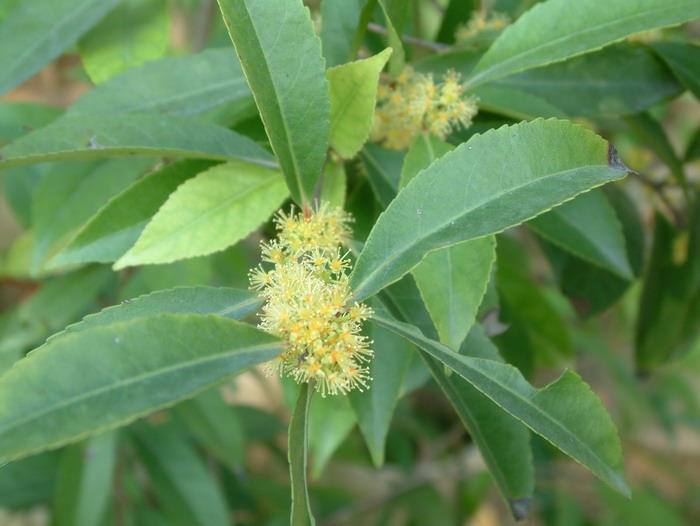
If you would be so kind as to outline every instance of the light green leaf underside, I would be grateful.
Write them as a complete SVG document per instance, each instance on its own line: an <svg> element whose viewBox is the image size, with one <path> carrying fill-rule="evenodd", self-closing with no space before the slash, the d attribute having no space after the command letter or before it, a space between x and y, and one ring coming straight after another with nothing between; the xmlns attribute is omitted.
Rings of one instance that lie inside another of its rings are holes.
<svg viewBox="0 0 700 526"><path fill-rule="evenodd" d="M204 158L222 160L239 159L264 166L275 167L274 159L268 152L248 138L220 126L192 119L139 114L124 115L66 116L41 129L20 138L0 149L0 169L49 161L68 160L85 161L120 156L166 156Z"/></svg>
<svg viewBox="0 0 700 526"><path fill-rule="evenodd" d="M83 65L93 82L99 84L120 73L149 61L159 58L165 53L168 42L170 20L167 3L157 0L122 0L118 6L79 40L79 49Z"/></svg>
<svg viewBox="0 0 700 526"><path fill-rule="evenodd" d="M466 357L455 353L444 346L425 337L415 327L397 321L385 313L376 312L373 317L376 322L401 335L453 370L505 410L591 471L607 484L621 493L629 496L629 489L625 480L620 443L615 427L609 415L600 401L576 373L567 370L556 381L541 389L536 389L526 382L519 371L513 366L486 359Z"/></svg>
<svg viewBox="0 0 700 526"><path fill-rule="evenodd" d="M695 0L618 0L602 5L599 0L551 0L536 5L523 15L512 25L505 29L476 65L469 84L480 84L533 67L544 65L600 48L638 32L682 23L700 17L700 4Z"/></svg>
<svg viewBox="0 0 700 526"><path fill-rule="evenodd" d="M326 71L326 76L330 85L330 101L331 107L329 140L330 144L341 157L348 159L353 157L360 149L369 136L373 121L379 75L391 54L392 50L388 48L373 57L337 66Z"/></svg>
<svg viewBox="0 0 700 526"><path fill-rule="evenodd" d="M580 193L625 175L624 167L614 163L615 169L608 165L609 144L590 131L566 121L536 121L503 127L472 138L435 162L416 176L398 195L379 218L368 238L351 277L351 286L358 300L370 296L401 277L419 263L428 252L498 232L527 220L558 205Z"/></svg>
<svg viewBox="0 0 700 526"><path fill-rule="evenodd" d="M45 65L57 57L115 5L120 0L54 0L47 2L43 0L23 0L17 7L0 25L0 94L5 93L38 71Z"/></svg>
<svg viewBox="0 0 700 526"><path fill-rule="evenodd" d="M282 345L274 338L246 324L217 316L160 314L78 332L53 340L18 362L0 378L0 461L6 461L71 442L103 430L123 425L154 410L175 403L224 378L278 355Z"/></svg>
<svg viewBox="0 0 700 526"><path fill-rule="evenodd" d="M134 245L146 225L176 188L185 181L212 166L212 162L201 160L185 160L167 166L140 179L109 201L92 217L66 246L47 263L48 269L65 265L90 262L114 262Z"/></svg>
<svg viewBox="0 0 700 526"><path fill-rule="evenodd" d="M290 522L290 526L314 526L315 522L310 506L307 483L308 428L310 402L313 391L307 382L300 385L298 396L292 415L289 428L288 449L292 495L292 500Z"/></svg>
<svg viewBox="0 0 700 526"><path fill-rule="evenodd" d="M308 9L298 0L278 0L262 2L255 0L218 0L221 11L257 104L271 144L295 201L302 203L310 201L326 155L330 115L329 88L324 73L325 68L321 54L320 40L315 35Z"/></svg>
<svg viewBox="0 0 700 526"><path fill-rule="evenodd" d="M152 113L187 116L200 114L221 105L252 96L235 52L231 48L221 49L209 49L193 55L163 58L125 72L96 87L84 95L68 108L67 113L71 115L94 115L128 113Z"/></svg>
<svg viewBox="0 0 700 526"><path fill-rule="evenodd" d="M114 264L115 269L144 264L167 263L180 259L204 255L222 250L246 237L276 210L287 196L287 189L280 172L240 161L235 161L213 167L180 185L159 210L145 228L135 245Z"/></svg>
<svg viewBox="0 0 700 526"><path fill-rule="evenodd" d="M629 263L622 228L614 210L600 190L595 190L578 197L528 222L528 226L545 238L581 258L608 270L622 278L632 279L633 273Z"/></svg>

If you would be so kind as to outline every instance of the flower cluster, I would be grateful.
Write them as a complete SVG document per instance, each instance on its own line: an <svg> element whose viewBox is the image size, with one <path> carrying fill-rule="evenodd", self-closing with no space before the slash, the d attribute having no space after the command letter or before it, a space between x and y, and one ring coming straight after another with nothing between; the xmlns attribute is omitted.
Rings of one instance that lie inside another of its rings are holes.
<svg viewBox="0 0 700 526"><path fill-rule="evenodd" d="M352 265L338 246L348 238L350 216L338 208L332 209L324 202L314 211L308 209L299 214L279 212L275 219L278 231L277 240L262 244L262 260L274 264L274 269L267 270L261 265L250 272L251 287L260 291L265 300L259 328L288 341L288 348L270 364L271 368L292 376L300 383L315 380L315 387L322 395L344 393L354 388L366 388L369 378L366 363L372 355L367 338L361 335L361 322L371 315L371 310L363 304L352 301L347 272Z"/></svg>
<svg viewBox="0 0 700 526"><path fill-rule="evenodd" d="M430 132L442 140L454 130L469 127L477 110L477 98L464 96L464 87L460 81L460 76L451 69L445 74L441 83L435 83L432 74L418 74L408 68L393 83L380 85L377 96L377 106L372 133L372 140L379 142L385 147L395 149L407 149L420 132Z"/></svg>
<svg viewBox="0 0 700 526"><path fill-rule="evenodd" d="M510 24L510 18L507 14L493 12L487 15L480 11L475 11L467 24L460 24L455 34L455 39L458 44L471 42L476 37L484 33L500 31Z"/></svg>

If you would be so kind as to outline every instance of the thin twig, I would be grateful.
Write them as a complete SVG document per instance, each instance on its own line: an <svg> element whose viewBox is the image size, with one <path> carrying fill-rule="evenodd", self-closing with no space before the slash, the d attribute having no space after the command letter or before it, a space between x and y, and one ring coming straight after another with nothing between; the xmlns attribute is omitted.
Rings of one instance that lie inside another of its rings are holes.
<svg viewBox="0 0 700 526"><path fill-rule="evenodd" d="M406 35L404 35L400 38L403 42L421 47L435 51L443 51L451 48L452 46L446 44L430 42ZM368 30L376 34L384 35L388 35L387 29L377 24L370 22L367 27Z"/></svg>

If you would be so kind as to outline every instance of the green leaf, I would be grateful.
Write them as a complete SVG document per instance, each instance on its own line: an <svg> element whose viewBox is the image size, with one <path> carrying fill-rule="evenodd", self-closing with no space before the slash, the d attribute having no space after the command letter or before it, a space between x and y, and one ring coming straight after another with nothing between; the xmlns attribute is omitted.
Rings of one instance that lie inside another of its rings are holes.
<svg viewBox="0 0 700 526"><path fill-rule="evenodd" d="M325 172L323 176L323 183L320 200L329 202L331 207L339 207L344 208L347 189L347 176L343 162L342 163L329 160L326 166Z"/></svg>
<svg viewBox="0 0 700 526"><path fill-rule="evenodd" d="M55 0L48 4L42 0L23 0L11 14L0 23L0 94L8 91L38 71L45 65L57 57L117 4L119 0Z"/></svg>
<svg viewBox="0 0 700 526"><path fill-rule="evenodd" d="M227 526L231 524L228 507L220 486L215 482L204 461L196 453L179 426L171 424L156 426L150 426L140 422L130 428L138 447L139 457L144 463L161 506L169 520L168 524L179 526Z"/></svg>
<svg viewBox="0 0 700 526"><path fill-rule="evenodd" d="M59 119L48 126L22 137L0 149L0 169L49 161L64 160L86 161L118 156L179 156L223 160L240 159L263 166L275 167L274 160L268 152L248 138L222 127L193 119L178 117L137 114L130 115L68 116Z"/></svg>
<svg viewBox="0 0 700 526"><path fill-rule="evenodd" d="M134 183L102 207L83 227L67 245L47 263L48 269L70 264L93 262L112 262L118 259L135 244L147 224L175 189L190 178L212 166L212 162L200 160L187 160L175 163L147 175Z"/></svg>
<svg viewBox="0 0 700 526"><path fill-rule="evenodd" d="M691 162L700 158L700 127L696 132L693 137L688 144L685 155L685 162Z"/></svg>
<svg viewBox="0 0 700 526"><path fill-rule="evenodd" d="M287 196L287 190L280 172L238 161L216 166L183 183L167 200L148 224L134 246L114 264L115 269L144 264L167 263L181 259L209 254L222 250L244 238L254 230L276 210Z"/></svg>
<svg viewBox="0 0 700 526"><path fill-rule="evenodd" d="M453 370L509 413L549 441L559 449L590 470L604 482L620 493L629 495L629 489L625 480L620 443L614 424L600 401L576 373L566 370L556 381L541 389L534 389L513 366L486 359L466 357L455 353L446 347L425 337L415 327L395 320L385 313L374 312L373 318L376 322L401 335Z"/></svg>
<svg viewBox="0 0 700 526"><path fill-rule="evenodd" d="M135 68L113 78L89 91L68 108L67 113L71 115L92 115L134 113L151 113L186 116L201 114L218 106L248 98L251 94L235 51L228 49L209 49L197 54L175 57L166 57ZM183 76L183 70L189 73Z"/></svg>
<svg viewBox="0 0 700 526"><path fill-rule="evenodd" d="M682 23L700 17L700 5L694 0L678 0L670 3L666 0L620 0L602 7L599 0L580 0L572 4L569 0L550 0L533 7L505 30L484 55L475 67L470 85L480 84L530 68L544 65L595 50L638 32Z"/></svg>
<svg viewBox="0 0 700 526"><path fill-rule="evenodd" d="M514 88L501 86L496 83L477 87L471 92L479 97L479 109L521 120L530 120L537 117L552 118L566 118L566 113L543 98Z"/></svg>
<svg viewBox="0 0 700 526"><path fill-rule="evenodd" d="M35 238L32 265L32 272L37 273L43 266L47 257L56 247L66 243L72 233L92 216L105 203L114 195L122 191L151 165L152 161L147 159L121 158L89 163L80 163L56 164L43 174L34 191L32 214L32 224Z"/></svg>
<svg viewBox="0 0 700 526"><path fill-rule="evenodd" d="M372 143L367 143L364 148L361 155L362 164L367 173L370 184L378 200L386 208L398 193L401 174L401 169L404 162L405 153L395 150L386 149Z"/></svg>
<svg viewBox="0 0 700 526"><path fill-rule="evenodd" d="M614 149L604 140L589 131L565 121L537 120L499 129L475 136L422 171L391 203L375 225L358 259L351 277L351 286L358 300L365 299L398 279L418 264L428 252L501 231L531 218L587 190L624 176L627 170L617 159Z"/></svg>
<svg viewBox="0 0 700 526"><path fill-rule="evenodd" d="M186 423L187 427L210 452L214 456L235 473L240 473L244 466L245 446L245 438L237 411L223 399L218 389L214 388L205 391L190 400L186 400L177 406L175 410L180 418Z"/></svg>
<svg viewBox="0 0 700 526"><path fill-rule="evenodd" d="M487 236L430 253L412 271L422 298L438 331L442 343L454 350L458 350L473 324L491 276L492 267L496 257L494 236Z"/></svg>
<svg viewBox="0 0 700 526"><path fill-rule="evenodd" d="M627 256L626 247L621 225L614 211L601 190L595 190L584 194L528 222L528 226L538 234L582 259L599 266L625 279L631 279L633 275Z"/></svg>
<svg viewBox="0 0 700 526"><path fill-rule="evenodd" d="M323 397L317 396L312 399L309 414L309 447L313 460L311 471L311 477L315 479L321 476L331 457L355 426L357 419L350 405L346 396L331 396Z"/></svg>
<svg viewBox="0 0 700 526"><path fill-rule="evenodd" d="M213 314L237 320L243 319L260 308L265 301L252 291L218 287L198 286L181 286L168 290L161 290L125 301L118 305L108 307L97 313L86 316L82 321L68 326L65 330L52 336L49 341L64 335L133 320L163 313L176 314L196 314L200 315Z"/></svg>
<svg viewBox="0 0 700 526"><path fill-rule="evenodd" d="M340 156L346 159L353 158L368 138L373 123L377 88L379 81L379 75L390 56L392 50L388 48L373 57L337 66L327 70L326 75L330 85L330 101L331 107L329 141L331 145Z"/></svg>
<svg viewBox="0 0 700 526"><path fill-rule="evenodd" d="M384 21L386 25L388 47L389 45L393 50L392 56L389 62L389 72L392 78L398 77L404 69L406 61L405 53L401 39L400 33L403 28L403 23L399 20L395 19L392 15L396 15L396 18L405 18L407 2L402 2L404 8L396 11L403 11L403 13L395 12L387 8L388 2L385 0L378 0L379 7L384 16Z"/></svg>
<svg viewBox="0 0 700 526"><path fill-rule="evenodd" d="M26 134L31 130L45 126L62 114L62 109L53 106L42 104L19 102L6 102L0 104L0 144L8 143Z"/></svg>
<svg viewBox="0 0 700 526"><path fill-rule="evenodd" d="M315 36L308 10L300 0L278 0L263 2L252 0L218 0L227 27L255 98L272 147L287 181L293 199L302 205L310 201L326 155L330 109L328 83L325 78L319 38Z"/></svg>
<svg viewBox="0 0 700 526"><path fill-rule="evenodd" d="M677 77L685 86L689 90L700 100L700 46L691 43L666 41L664 42L655 42L650 44L651 47L668 65Z"/></svg>
<svg viewBox="0 0 700 526"><path fill-rule="evenodd" d="M59 458L59 452L47 452L42 454L32 456L3 466L0 470L0 506L7 508L27 508L42 503L47 503L51 498L54 492Z"/></svg>
<svg viewBox="0 0 700 526"><path fill-rule="evenodd" d="M426 168L436 160L454 149L454 146L428 134L421 133L416 138L405 155L401 172L399 185L399 189L404 188L422 170Z"/></svg>
<svg viewBox="0 0 700 526"><path fill-rule="evenodd" d="M534 471L529 434L525 426L519 421L504 411L488 397L458 375L445 375L443 366L435 359L420 353L436 381L447 397L478 447L500 493L509 506L516 521L524 519L529 509L534 487ZM459 353L473 357L501 361L496 348L486 335L480 325L474 325L463 345Z"/></svg>
<svg viewBox="0 0 700 526"><path fill-rule="evenodd" d="M117 7L80 39L79 48L83 64L92 81L99 84L120 73L149 61L159 58L165 53L168 43L169 21L168 5L158 0L122 0Z"/></svg>
<svg viewBox="0 0 700 526"><path fill-rule="evenodd" d="M375 466L380 467L384 464L385 456L386 440L393 414L399 398L410 360L415 352L413 346L400 337L382 327L373 324L368 326L365 332L373 343L372 347L375 353L370 364L371 383L368 389L363 391L352 390L348 395L352 408L357 416L360 428Z"/></svg>
<svg viewBox="0 0 700 526"><path fill-rule="evenodd" d="M441 24L436 37L436 41L452 45L455 41L455 34L459 25L467 23L475 8L475 4L474 0L450 0L445 9L442 18Z"/></svg>
<svg viewBox="0 0 700 526"><path fill-rule="evenodd" d="M113 430L66 448L62 455L59 470L53 512L52 524L56 526L91 526L101 523L107 515L111 495L116 457L117 435Z"/></svg>
<svg viewBox="0 0 700 526"><path fill-rule="evenodd" d="M315 522L310 505L307 484L308 421L311 396L313 392L308 383L301 384L289 427L289 441L288 458L289 462L292 492L292 505L290 521L291 526L314 526Z"/></svg>
<svg viewBox="0 0 700 526"><path fill-rule="evenodd" d="M497 88L538 97L571 116L605 115L622 115L639 112L663 100L679 94L682 88L663 64L645 48L622 42L599 51L547 66L533 69L495 81L487 87L477 88L474 92L481 97L480 105L490 105L489 89Z"/></svg>
<svg viewBox="0 0 700 526"><path fill-rule="evenodd" d="M272 337L240 322L216 316L162 314L77 332L51 341L18 362L0 378L0 399L13 401L0 407L0 460L6 461L65 444L127 423L139 417L188 397L223 378L270 359L279 354L282 344Z"/></svg>
<svg viewBox="0 0 700 526"><path fill-rule="evenodd" d="M324 0L321 4L321 17L322 21L320 33L323 54L328 68L345 63L349 54L355 32L360 20L361 10L368 0Z"/></svg>

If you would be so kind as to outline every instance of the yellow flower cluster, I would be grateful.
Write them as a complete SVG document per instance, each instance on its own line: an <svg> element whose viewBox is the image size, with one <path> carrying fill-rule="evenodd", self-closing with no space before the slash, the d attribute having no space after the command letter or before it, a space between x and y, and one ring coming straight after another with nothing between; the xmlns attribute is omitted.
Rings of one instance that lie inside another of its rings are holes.
<svg viewBox="0 0 700 526"><path fill-rule="evenodd" d="M467 24L460 24L455 34L455 39L458 44L467 42L471 40L475 37L487 31L495 31L503 29L510 24L510 18L507 14L493 12L488 15L480 11L475 11Z"/></svg>
<svg viewBox="0 0 700 526"><path fill-rule="evenodd" d="M261 265L250 272L251 287L260 291L265 300L259 328L288 341L288 348L270 364L271 368L292 376L300 383L315 380L315 387L324 396L328 394L346 393L354 388L366 388L369 378L366 363L371 357L370 341L360 334L362 321L371 316L371 310L363 304L352 301L347 272L351 267L350 262L338 246L348 239L350 216L339 208L333 210L325 202L315 211L307 209L301 214L279 212L275 219L278 231L278 240L262 244L262 260L274 264L274 268L268 271Z"/></svg>
<svg viewBox="0 0 700 526"><path fill-rule="evenodd" d="M399 150L408 148L420 132L429 132L443 140L452 131L461 128L467 128L471 125L473 116L477 113L477 98L464 96L464 88L457 73L451 70L445 74L441 83L435 83L432 74L418 74L408 68L394 83L380 85L377 96L377 105L371 139L385 147Z"/></svg>

